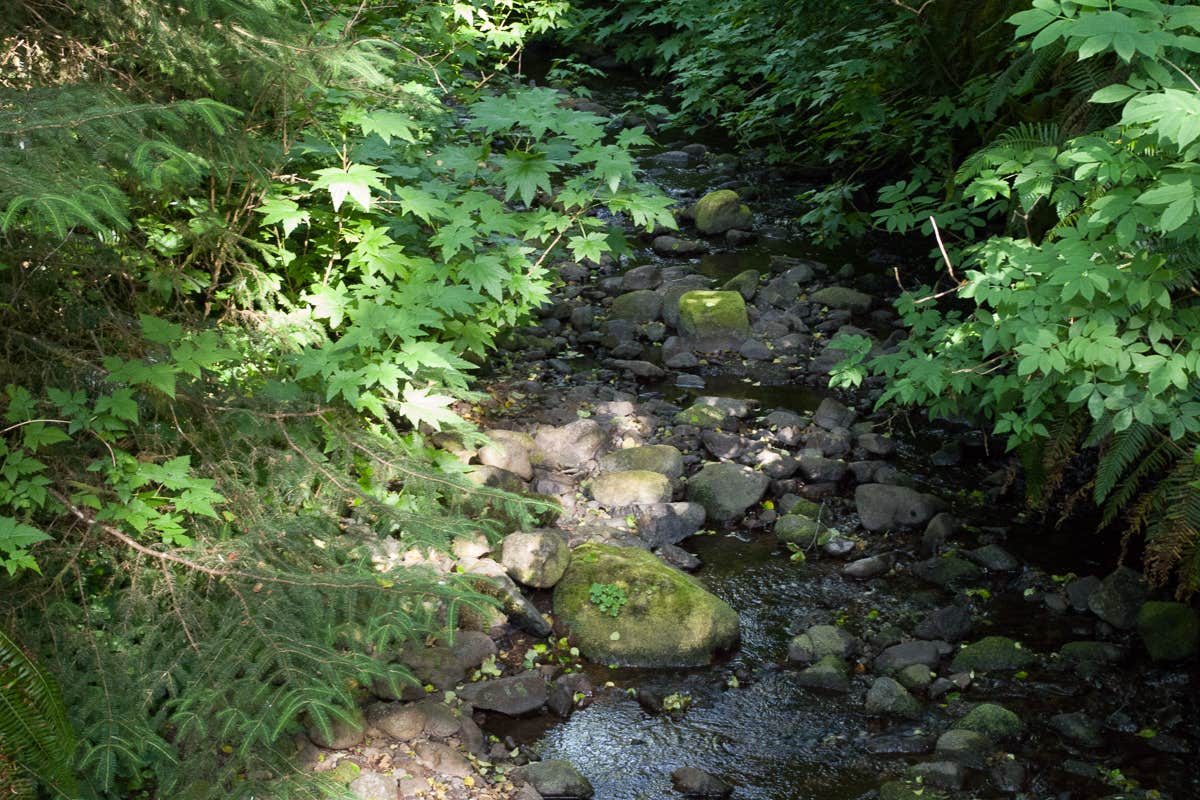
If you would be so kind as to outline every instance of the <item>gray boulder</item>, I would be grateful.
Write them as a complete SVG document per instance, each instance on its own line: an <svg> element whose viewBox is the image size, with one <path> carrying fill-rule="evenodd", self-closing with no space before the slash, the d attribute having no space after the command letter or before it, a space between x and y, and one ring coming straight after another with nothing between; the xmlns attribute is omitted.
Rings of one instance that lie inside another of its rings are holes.
<svg viewBox="0 0 1200 800"><path fill-rule="evenodd" d="M971 632L973 625L973 618L970 611L966 606L953 605L938 609L928 614L914 629L914 634L920 638L927 639L943 640L949 642L957 642L962 640Z"/></svg>
<svg viewBox="0 0 1200 800"><path fill-rule="evenodd" d="M788 653L788 661L803 663L812 663L828 656L833 656L839 659L848 659L856 650L854 639L840 627L829 625L817 625L794 637L789 644Z"/></svg>
<svg viewBox="0 0 1200 800"><path fill-rule="evenodd" d="M827 430L834 430L840 428L849 428L853 423L857 415L855 411L833 398L828 397L823 399L813 417L813 423L818 426Z"/></svg>
<svg viewBox="0 0 1200 800"><path fill-rule="evenodd" d="M1136 625L1139 612L1146 598L1146 590L1144 582L1138 573L1126 567L1119 567L1101 581L1100 585L1090 596L1088 600L1089 609L1101 619L1117 628L1126 630L1131 629Z"/></svg>
<svg viewBox="0 0 1200 800"><path fill-rule="evenodd" d="M952 662L951 667L955 672L1010 671L1020 670L1032 664L1036 659L1034 654L1014 640L999 636L989 636L965 647L957 653Z"/></svg>
<svg viewBox="0 0 1200 800"><path fill-rule="evenodd" d="M556 530L541 530L516 532L508 536L502 541L500 562L513 579L527 586L538 588L549 588L558 582L570 561L570 550L564 538Z"/></svg>
<svg viewBox="0 0 1200 800"><path fill-rule="evenodd" d="M847 287L832 286L816 291L810 295L810 300L830 308L846 310L855 313L865 313L870 310L873 300L871 296L864 293Z"/></svg>
<svg viewBox="0 0 1200 800"><path fill-rule="evenodd" d="M975 731L957 728L947 731L938 738L935 748L935 753L938 758L950 760L968 767L979 768L983 767L995 749L989 738Z"/></svg>
<svg viewBox="0 0 1200 800"><path fill-rule="evenodd" d="M1141 608L1136 618L1137 630L1154 661L1178 661L1194 656L1200 644L1200 619L1194 609L1182 602L1146 602Z"/></svg>
<svg viewBox="0 0 1200 800"><path fill-rule="evenodd" d="M665 474L645 470L629 470L617 472L606 472L596 477L592 482L591 491L595 500L603 506L612 507L623 507L636 505L666 503L671 500L672 492L671 482Z"/></svg>
<svg viewBox="0 0 1200 800"><path fill-rule="evenodd" d="M692 767L682 767L674 771L671 776L672 782L675 789L686 797L723 798L729 797L733 791L733 787L714 775Z"/></svg>
<svg viewBox="0 0 1200 800"><path fill-rule="evenodd" d="M459 695L477 709L492 711L515 717L536 711L548 702L549 694L549 686L542 672L535 670L530 670L514 676L483 681L466 685L459 691Z"/></svg>
<svg viewBox="0 0 1200 800"><path fill-rule="evenodd" d="M731 463L706 464L699 473L691 478L688 485L688 499L703 506L709 519L716 522L725 522L738 518L761 499L769 484L769 478L744 466Z"/></svg>
<svg viewBox="0 0 1200 800"><path fill-rule="evenodd" d="M634 512L638 535L652 547L677 544L700 530L706 521L706 513L703 506L697 503L684 502L645 505L636 507Z"/></svg>
<svg viewBox="0 0 1200 800"><path fill-rule="evenodd" d="M694 210L696 227L700 232L710 235L720 234L732 229L746 229L752 224L753 216L748 207L744 205L736 192L727 189L707 193L697 202Z"/></svg>
<svg viewBox="0 0 1200 800"><path fill-rule="evenodd" d="M546 760L525 765L514 770L513 777L530 785L544 798L568 798L586 800L594 796L594 789L588 780L567 760Z"/></svg>
<svg viewBox="0 0 1200 800"><path fill-rule="evenodd" d="M872 531L880 531L896 527L923 525L946 505L942 500L932 495L921 493L906 487L881 484L862 484L856 488L855 499L858 513L864 527Z"/></svg>
<svg viewBox="0 0 1200 800"><path fill-rule="evenodd" d="M920 665L926 667L934 667L950 647L944 642L922 641L912 641L896 644L883 650L874 660L873 667L878 673L889 674L894 673L912 665Z"/></svg>
<svg viewBox="0 0 1200 800"><path fill-rule="evenodd" d="M665 474L672 482L682 477L684 468L682 453L676 448L668 445L647 445L616 450L605 455L599 461L599 469L604 472L612 472L634 470L646 470Z"/></svg>
<svg viewBox="0 0 1200 800"><path fill-rule="evenodd" d="M914 719L920 717L922 710L919 702L897 681L889 677L878 677L871 685L866 698L866 710L869 714Z"/></svg>
<svg viewBox="0 0 1200 800"><path fill-rule="evenodd" d="M640 324L652 322L660 318L663 302L662 295L656 291L648 290L639 290L626 293L614 298L610 312L612 318L623 319Z"/></svg>
<svg viewBox="0 0 1200 800"><path fill-rule="evenodd" d="M606 442L607 436L597 421L590 419L581 419L560 427L544 427L538 430L535 436L535 442L541 458L541 464L550 469L566 469L577 468L594 459Z"/></svg>
<svg viewBox="0 0 1200 800"><path fill-rule="evenodd" d="M959 729L973 731L987 737L993 741L999 741L1006 738L1019 736L1023 728L1022 722L1016 714L1000 705L991 703L981 703L969 711L955 726Z"/></svg>
<svg viewBox="0 0 1200 800"><path fill-rule="evenodd" d="M361 770L357 776L349 783L348 788L353 795L360 800L395 800L397 793L397 777L390 775L386 775L370 770Z"/></svg>
<svg viewBox="0 0 1200 800"><path fill-rule="evenodd" d="M849 691L849 680L850 670L846 662L834 655L828 655L823 657L814 664L800 672L796 678L797 683L804 687L823 691L844 693Z"/></svg>
<svg viewBox="0 0 1200 800"><path fill-rule="evenodd" d="M488 444L479 448L477 455L482 464L503 469L513 473L526 482L533 477L530 454L535 445L532 437L523 432L503 430L490 430L485 432L490 440Z"/></svg>

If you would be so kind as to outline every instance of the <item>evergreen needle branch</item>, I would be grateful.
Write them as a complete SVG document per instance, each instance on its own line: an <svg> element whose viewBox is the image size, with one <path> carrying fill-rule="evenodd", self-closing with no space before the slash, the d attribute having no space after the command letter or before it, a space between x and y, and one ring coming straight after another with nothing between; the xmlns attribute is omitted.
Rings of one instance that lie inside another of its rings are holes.
<svg viewBox="0 0 1200 800"><path fill-rule="evenodd" d="M141 543L114 527L95 519L95 517L71 502L68 497L55 489L51 488L47 491L74 516L87 525L96 528L135 552L160 561L173 563L192 571L220 580L235 578L256 583L339 589L367 588L378 589L378 583L364 581L337 582L313 580L300 580L239 570L212 567L171 553L153 549Z"/></svg>

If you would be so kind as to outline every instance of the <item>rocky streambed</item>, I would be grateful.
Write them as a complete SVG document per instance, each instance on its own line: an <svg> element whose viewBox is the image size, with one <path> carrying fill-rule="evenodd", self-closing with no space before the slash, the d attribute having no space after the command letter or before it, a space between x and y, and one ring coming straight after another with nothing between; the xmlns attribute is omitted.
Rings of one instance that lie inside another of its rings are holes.
<svg viewBox="0 0 1200 800"><path fill-rule="evenodd" d="M828 344L849 333L870 336L882 350L901 339L878 257L834 261L806 252L787 221L795 185L745 156L721 155L693 142L650 158L650 175L680 199L681 230L636 239L635 255L614 262L559 265L561 283L535 325L514 333L482 382L489 398L476 409L491 443L469 449L451 436L438 442L471 466L479 483L555 499L563 511L543 528L515 532L498 544L462 540L447 557L380 552L380 559L418 560L467 575L500 601L498 611L473 615L456 639L399 655L423 683L396 693L383 686L344 741L319 741L310 755L321 770L353 763L352 789L362 797L510 795L620 799L707 795L770 799L1199 797L1196 657L1200 624L1193 609L1154 594L1086 529L1055 533L1025 518L1012 466L970 425L937 428L871 411L878 387L838 396L824 387L840 354Z"/></svg>

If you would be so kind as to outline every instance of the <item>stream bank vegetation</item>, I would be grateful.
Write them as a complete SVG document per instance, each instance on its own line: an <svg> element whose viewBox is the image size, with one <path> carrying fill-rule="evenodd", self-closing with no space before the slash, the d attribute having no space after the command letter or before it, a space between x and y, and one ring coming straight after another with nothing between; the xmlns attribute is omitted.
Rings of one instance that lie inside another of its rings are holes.
<svg viewBox="0 0 1200 800"><path fill-rule="evenodd" d="M546 510L526 500L468 483L453 460L426 444L430 431L463 427L455 403L470 398L468 375L502 332L547 298L553 258L598 259L616 244L596 211L624 215L639 226L673 225L666 198L638 182L631 149L649 142L642 130L606 131L603 118L564 107L555 91L524 87L504 77L530 38L559 25L567 4L550 0L397 3L255 0L83 2L17 0L0 47L0 279L3 283L0 463L0 786L20 797L39 789L61 797L226 797L238 795L307 796L345 790L296 773L289 764L294 734L307 726L327 733L376 681L397 686L412 677L379 654L396 653L403 642L453 628L461 612L489 602L456 577L396 566L384 546L445 548L459 536L496 536Z"/></svg>
<svg viewBox="0 0 1200 800"><path fill-rule="evenodd" d="M927 265L897 275L902 284L897 307L911 334L897 350L871 359L865 338L841 342L848 356L834 376L835 386L855 387L871 374L886 380L880 403L926 410L932 417L980 419L1022 457L1030 499L1035 505L1090 496L1140 556L1151 581L1189 596L1200 588L1200 318L1196 277L1200 264L1200 8L1186 0L989 0L977 3L884 1L854 4L720 0L627 0L586 4L573 35L614 49L617 56L667 81L678 102L677 122L695 129L716 123L770 160L823 166L833 178L802 197L810 206L802 221L824 241L879 231L919 237L932 245ZM1087 477L1063 483L1080 466Z"/></svg>

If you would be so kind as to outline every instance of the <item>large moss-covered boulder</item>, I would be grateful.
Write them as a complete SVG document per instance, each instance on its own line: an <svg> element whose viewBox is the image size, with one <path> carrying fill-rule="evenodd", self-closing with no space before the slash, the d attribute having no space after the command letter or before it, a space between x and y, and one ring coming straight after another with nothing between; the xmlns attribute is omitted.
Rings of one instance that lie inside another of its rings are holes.
<svg viewBox="0 0 1200 800"><path fill-rule="evenodd" d="M643 667L682 667L707 665L716 652L731 648L739 639L739 615L723 601L705 590L695 579L667 565L645 550L588 543L576 548L566 573L555 589L553 603L555 617L566 625L584 656L596 663ZM614 618L590 600L592 584L612 585L626 597Z"/></svg>
<svg viewBox="0 0 1200 800"><path fill-rule="evenodd" d="M1016 714L1000 705L991 703L981 703L969 711L955 726L959 729L973 731L996 741L1020 735L1024 724Z"/></svg>
<svg viewBox="0 0 1200 800"><path fill-rule="evenodd" d="M703 345L731 345L742 342L749 333L749 321L744 298L736 291L692 290L681 295L678 302L679 319L678 326L682 333Z"/></svg>
<svg viewBox="0 0 1200 800"><path fill-rule="evenodd" d="M707 193L695 205L695 226L700 232L711 235L723 233L734 228L745 228L750 226L753 220L753 215L749 208L742 203L738 194L732 190L725 189Z"/></svg>
<svg viewBox="0 0 1200 800"><path fill-rule="evenodd" d="M1137 617L1137 629L1152 658L1157 661L1172 661L1185 659L1195 655L1200 644L1200 618L1191 607L1182 602L1146 602L1141 608Z"/></svg>

